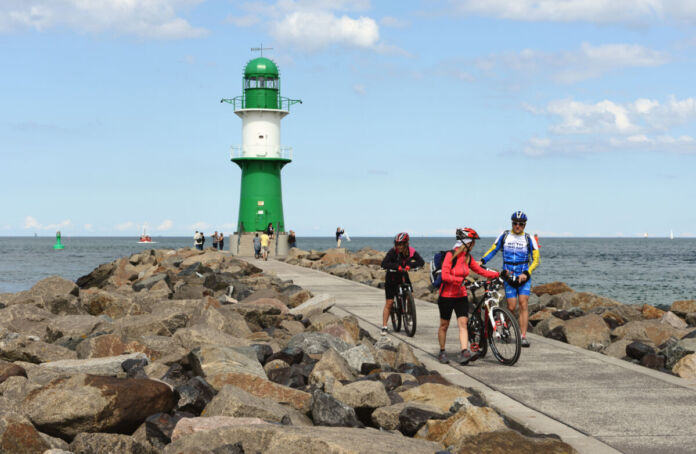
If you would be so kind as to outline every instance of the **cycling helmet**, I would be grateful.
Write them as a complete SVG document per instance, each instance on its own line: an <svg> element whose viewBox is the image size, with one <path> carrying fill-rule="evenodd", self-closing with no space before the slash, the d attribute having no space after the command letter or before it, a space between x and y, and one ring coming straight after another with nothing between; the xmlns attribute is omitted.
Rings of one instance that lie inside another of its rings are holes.
<svg viewBox="0 0 696 454"><path fill-rule="evenodd" d="M475 230L471 228L466 227L464 228L458 228L456 231L456 239L462 241L466 239L478 239L480 238L476 231Z"/></svg>
<svg viewBox="0 0 696 454"><path fill-rule="evenodd" d="M525 222L527 221L527 217L525 213L521 211L517 211L512 214L511 219L513 221L518 221Z"/></svg>
<svg viewBox="0 0 696 454"><path fill-rule="evenodd" d="M401 232L395 236L394 241L395 244L402 243L408 243L409 241L409 237L408 233L404 232Z"/></svg>

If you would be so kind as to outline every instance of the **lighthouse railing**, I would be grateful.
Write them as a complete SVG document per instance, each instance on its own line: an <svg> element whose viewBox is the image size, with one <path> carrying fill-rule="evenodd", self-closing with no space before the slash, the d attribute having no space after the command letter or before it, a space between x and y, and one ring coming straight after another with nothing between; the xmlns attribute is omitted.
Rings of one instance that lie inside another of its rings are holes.
<svg viewBox="0 0 696 454"><path fill-rule="evenodd" d="M243 158L278 158L293 160L293 148L284 146L276 147L261 145L254 145L250 146L230 146L230 159Z"/></svg>
<svg viewBox="0 0 696 454"><path fill-rule="evenodd" d="M227 103L233 105L234 111L247 109L246 96L242 95L232 98L225 98L221 99L220 103ZM282 96L278 96L277 101L278 109L270 109L273 110L279 110L289 112L292 105L297 104L301 104L303 100L296 99L292 99ZM257 109L256 107L251 110Z"/></svg>

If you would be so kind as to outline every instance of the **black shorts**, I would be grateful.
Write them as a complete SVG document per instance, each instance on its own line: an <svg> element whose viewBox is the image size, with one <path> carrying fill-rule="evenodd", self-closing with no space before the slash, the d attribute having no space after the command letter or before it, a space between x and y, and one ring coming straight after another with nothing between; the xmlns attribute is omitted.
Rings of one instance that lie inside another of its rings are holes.
<svg viewBox="0 0 696 454"><path fill-rule="evenodd" d="M397 283L385 283L385 292L386 298L387 300L394 299L395 297L398 293L399 284Z"/></svg>
<svg viewBox="0 0 696 454"><path fill-rule="evenodd" d="M438 306L440 314L440 319L450 321L453 310L455 313L457 318L464 317L468 317L469 304L467 297L452 298L444 297L438 297Z"/></svg>

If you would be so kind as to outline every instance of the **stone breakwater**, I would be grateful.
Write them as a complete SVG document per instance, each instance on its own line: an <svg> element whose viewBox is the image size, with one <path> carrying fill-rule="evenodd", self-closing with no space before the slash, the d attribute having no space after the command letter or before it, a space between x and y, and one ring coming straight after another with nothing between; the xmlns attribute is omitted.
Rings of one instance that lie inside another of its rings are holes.
<svg viewBox="0 0 696 454"><path fill-rule="evenodd" d="M530 323L528 330L537 334L685 378L696 378L696 300L676 301L669 307L660 308L646 304L642 306L629 305L591 293L573 291L566 283L554 282L533 287L529 302ZM292 248L285 262L323 271L344 278L381 288L384 282L384 270L379 266L386 253L366 248L354 253L341 249L330 249L326 251L304 251ZM415 297L434 303L437 299L437 291L430 288L428 263L424 269L410 273ZM470 279L481 278L473 274Z"/></svg>
<svg viewBox="0 0 696 454"><path fill-rule="evenodd" d="M535 452L573 453L573 448L552 436L527 436L516 431L472 390L455 386L420 362L406 343L394 343L387 337L374 340L352 316L339 317L331 312L332 298L312 293L221 252L183 249L146 251L102 265L75 283L55 276L41 281L28 291L0 295L0 452L17 453L270 453L453 453L476 452L485 447L490 453Z"/></svg>

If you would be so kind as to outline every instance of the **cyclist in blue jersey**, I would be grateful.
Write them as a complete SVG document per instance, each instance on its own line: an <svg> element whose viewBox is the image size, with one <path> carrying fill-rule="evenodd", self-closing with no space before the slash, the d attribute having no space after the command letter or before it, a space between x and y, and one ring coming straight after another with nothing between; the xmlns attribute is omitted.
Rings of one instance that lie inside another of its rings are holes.
<svg viewBox="0 0 696 454"><path fill-rule="evenodd" d="M539 263L539 246L535 239L523 231L527 221L527 215L521 211L517 211L512 214L512 230L506 230L499 236L491 247L480 260L483 265L492 259L498 251L502 249L503 261L503 272L506 276L505 288L508 307L511 312L515 310L518 300L520 305L519 324L522 335L522 347L529 347L529 343L526 337L528 322L528 303L531 287L531 274Z"/></svg>

